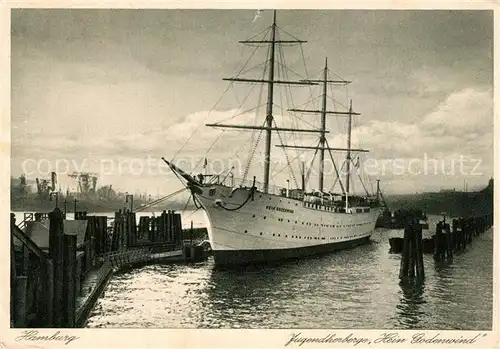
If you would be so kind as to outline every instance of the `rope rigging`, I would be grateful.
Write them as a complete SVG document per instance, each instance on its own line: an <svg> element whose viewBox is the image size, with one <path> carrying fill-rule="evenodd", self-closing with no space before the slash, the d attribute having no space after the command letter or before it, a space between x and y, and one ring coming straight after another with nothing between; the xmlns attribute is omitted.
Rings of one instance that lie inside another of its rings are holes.
<svg viewBox="0 0 500 349"><path fill-rule="evenodd" d="M287 160L287 165L290 171L290 173L292 177L297 188L299 187L298 184L297 180L293 171L291 167L291 165L287 152L286 152L284 147L281 149L283 149L285 156L286 162ZM282 146L284 146L283 139L282 141L281 135L277 130L276 132L278 135L278 137ZM276 122L275 125L277 128Z"/></svg>
<svg viewBox="0 0 500 349"><path fill-rule="evenodd" d="M248 161L246 165L242 181L242 183L246 180L250 167L252 161L256 151L258 145L260 141L261 136L263 132L263 129L261 129L259 133L256 141L253 148ZM264 126L266 121L264 121L262 125L263 126Z"/></svg>
<svg viewBox="0 0 500 349"><path fill-rule="evenodd" d="M309 180L309 178L312 168L312 164L313 164L319 149L319 143L318 141L318 146L315 151L311 162L308 169L305 179L306 184Z"/></svg>
<svg viewBox="0 0 500 349"><path fill-rule="evenodd" d="M207 114L203 120L203 122L195 129L184 143L180 148L175 154L171 160L172 163L175 159L185 147L192 138L197 131L198 131L202 124L204 124L213 111L221 101L229 89L234 85L234 81L231 81L221 96ZM238 75L240 75L244 70L257 51L257 50L260 46L261 45L257 45L257 46L253 51L252 53L243 66L237 74ZM270 28L266 28L265 30L261 31L261 33L264 31ZM195 169L200 165L198 163ZM255 37L260 34L257 34Z"/></svg>
<svg viewBox="0 0 500 349"><path fill-rule="evenodd" d="M328 149L330 156L334 167L335 173L336 171L337 178L341 187L342 193L345 194L345 190L339 173L333 156L331 149ZM325 140L326 142L327 147L330 148L328 141L329 140ZM333 186L331 190L332 192L333 190Z"/></svg>
<svg viewBox="0 0 500 349"><path fill-rule="evenodd" d="M143 206L137 208L132 211L134 212L139 212L147 209L158 204L163 202L176 195L186 190L187 190L187 188L183 188L179 190L167 195L163 197L148 203Z"/></svg>

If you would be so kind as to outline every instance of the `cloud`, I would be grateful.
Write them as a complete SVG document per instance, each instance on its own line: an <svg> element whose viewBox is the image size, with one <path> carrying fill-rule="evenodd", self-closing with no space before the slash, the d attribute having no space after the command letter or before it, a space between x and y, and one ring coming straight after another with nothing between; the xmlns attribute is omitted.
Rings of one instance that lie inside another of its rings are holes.
<svg viewBox="0 0 500 349"><path fill-rule="evenodd" d="M492 101L493 97L491 91L478 91L473 88L468 88L452 94L432 112L424 117L421 123L422 129L428 134L438 136L449 135L468 138L472 135L482 135L486 131L491 130L492 123L493 107Z"/></svg>
<svg viewBox="0 0 500 349"><path fill-rule="evenodd" d="M264 120L264 106L256 120L253 110L231 119L235 112L234 105L245 98L249 85L231 88L227 97L231 97L231 103L225 100L208 113L227 86L219 78L237 73L254 48L236 46L236 41L251 37L250 28L254 11L212 11L28 10L13 10L12 19L12 169L16 174L23 159L111 159L129 161L136 159L172 157L182 148L177 159L195 159L185 165L191 170L209 152L209 160L232 159L241 163L241 172L245 172L246 161L253 154L255 160L247 171L261 176L264 136L255 150L251 145L260 132L212 129L202 124L224 120L228 123L259 124ZM485 11L284 11L278 15L279 25L295 36L310 42L303 48L309 71L320 71L326 55L331 68L344 78L355 81L348 89L363 123L353 129L353 146L369 148L373 157L411 159L416 153L445 158L459 154L485 158L484 165L491 168L492 156L492 15ZM282 150L273 147L275 183L282 183L292 175L286 170L286 159ZM273 146L279 143L316 145L317 135L295 136L283 133L272 138ZM345 119L336 124L329 119L331 146L345 146ZM295 47L285 47L290 73L303 70L301 56ZM127 174L112 180L123 183L156 183L160 174L149 174L144 177ZM314 153L288 149L289 161L297 157L308 162ZM294 104L300 106L300 98L310 97L307 89L293 88ZM280 126L298 126L294 124L275 107L275 116ZM247 105L265 103L266 92L259 96L256 88ZM253 26L265 28L272 13L264 11L263 18ZM262 63L266 55L255 55L247 68ZM319 123L317 115L308 115L303 118L316 127ZM250 27L235 26L242 18ZM407 185L419 187L416 179ZM345 154L335 153L340 162ZM233 166L229 160L219 166ZM308 128L308 124L300 121L299 126ZM295 160L295 174L300 173Z"/></svg>

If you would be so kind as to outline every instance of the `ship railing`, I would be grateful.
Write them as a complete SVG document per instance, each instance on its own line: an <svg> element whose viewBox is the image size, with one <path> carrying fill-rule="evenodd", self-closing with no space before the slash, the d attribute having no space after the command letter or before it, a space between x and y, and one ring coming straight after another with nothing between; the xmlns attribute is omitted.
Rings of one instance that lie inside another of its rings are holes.
<svg viewBox="0 0 500 349"><path fill-rule="evenodd" d="M234 177L234 178L229 177L221 184L226 186L235 187L239 187L250 188L254 185L258 191L264 191L264 185L262 182L256 181L254 183L253 179L246 179L238 178ZM287 197L287 189L284 187L269 184L267 192L270 194Z"/></svg>
<svg viewBox="0 0 500 349"><path fill-rule="evenodd" d="M321 203L317 202L303 201L303 207L324 211L339 213L365 213L371 211L371 207L367 206L360 206L348 207L346 211L345 203L337 202L325 202Z"/></svg>

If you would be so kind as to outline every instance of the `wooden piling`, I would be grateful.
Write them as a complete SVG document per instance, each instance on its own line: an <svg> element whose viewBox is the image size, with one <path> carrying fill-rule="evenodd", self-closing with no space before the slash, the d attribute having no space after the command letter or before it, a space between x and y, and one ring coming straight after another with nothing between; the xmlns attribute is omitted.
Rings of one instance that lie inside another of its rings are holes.
<svg viewBox="0 0 500 349"><path fill-rule="evenodd" d="M459 232L459 241L460 239L459 246L459 250L462 251L464 250L466 245L466 241L465 224L465 220L462 218L460 218L457 223L458 224Z"/></svg>
<svg viewBox="0 0 500 349"><path fill-rule="evenodd" d="M400 268L399 278L402 279L408 276L409 267L410 251L410 245L411 229L409 225L406 225L404 229L404 235L403 250L401 259Z"/></svg>
<svg viewBox="0 0 500 349"><path fill-rule="evenodd" d="M417 278L422 280L425 278L424 263L423 258L422 225L418 222L416 222L414 234L415 240L415 250L416 274Z"/></svg>
<svg viewBox="0 0 500 349"><path fill-rule="evenodd" d="M175 241L176 228L175 223L175 212L174 210L170 210L169 213L170 217L169 230L170 234L169 241L170 242L174 243Z"/></svg>
<svg viewBox="0 0 500 349"><path fill-rule="evenodd" d="M449 260L453 259L453 252L452 239L451 234L450 227L449 223L444 223L445 236L446 246L446 256Z"/></svg>
<svg viewBox="0 0 500 349"><path fill-rule="evenodd" d="M172 241L172 232L171 228L172 222L172 217L171 212L169 209L168 212L164 211L163 210L163 214L165 218L165 240L163 241L168 241L168 242Z"/></svg>
<svg viewBox="0 0 500 349"><path fill-rule="evenodd" d="M124 240L124 250L128 249L127 248L130 244L130 234L129 228L130 230L129 223L129 211L127 210L125 211L124 211L122 216Z"/></svg>
<svg viewBox="0 0 500 349"><path fill-rule="evenodd" d="M137 225L136 216L135 212L132 212L131 215L131 223L133 239L133 245L135 245L137 244L138 236L138 230Z"/></svg>
<svg viewBox="0 0 500 349"><path fill-rule="evenodd" d="M458 227L458 223L457 219L453 219L452 222L452 242L453 248L456 252L459 248L459 240Z"/></svg>
<svg viewBox="0 0 500 349"><path fill-rule="evenodd" d="M411 216L406 217L406 222L404 230L403 252L401 258L399 278L404 279L408 278L412 279L416 277L417 280L421 281L425 278L423 259L422 227L419 221L419 216Z"/></svg>
<svg viewBox="0 0 500 349"><path fill-rule="evenodd" d="M61 327L62 314L63 310L61 300L63 296L63 277L64 273L63 268L63 242L64 228L61 210L56 207L49 215L50 222L49 235L49 255L53 262L53 275L54 309L53 311L54 327Z"/></svg>
<svg viewBox="0 0 500 349"><path fill-rule="evenodd" d="M467 225L466 223L468 238L468 242L469 244L472 243L473 233L473 217L469 217L467 220Z"/></svg>
<svg viewBox="0 0 500 349"><path fill-rule="evenodd" d="M181 214L179 213L175 213L174 216L174 222L175 230L173 240L172 240L175 245L178 246L181 244L182 227L182 223Z"/></svg>
<svg viewBox="0 0 500 349"><path fill-rule="evenodd" d="M99 222L99 227L101 244L101 248L98 254L102 254L111 251L109 250L108 241L107 216L100 216L98 220Z"/></svg>
<svg viewBox="0 0 500 349"><path fill-rule="evenodd" d="M155 242L163 242L162 239L161 225L160 223L161 217L159 216L154 218L155 232Z"/></svg>
<svg viewBox="0 0 500 349"><path fill-rule="evenodd" d="M62 302L64 311L63 312L62 327L66 327L71 328L75 327L76 301L76 251L77 239L76 235L63 234L63 239L64 252L63 256L64 258L63 293Z"/></svg>
<svg viewBox="0 0 500 349"><path fill-rule="evenodd" d="M442 223L441 221L437 223L435 233L435 243L434 258L435 260L439 260L443 258L442 233Z"/></svg>
<svg viewBox="0 0 500 349"><path fill-rule="evenodd" d="M128 245L127 242L128 236L125 225L125 214L126 216L125 210L120 216L120 227L121 245L120 250L122 250L122 251L126 250Z"/></svg>

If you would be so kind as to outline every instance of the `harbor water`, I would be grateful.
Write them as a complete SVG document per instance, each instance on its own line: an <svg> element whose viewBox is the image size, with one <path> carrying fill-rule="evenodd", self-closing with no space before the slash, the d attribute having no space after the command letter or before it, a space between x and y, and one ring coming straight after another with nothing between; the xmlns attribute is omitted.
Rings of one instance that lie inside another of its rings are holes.
<svg viewBox="0 0 500 349"><path fill-rule="evenodd" d="M389 253L388 239L392 232L380 229L375 231L370 244L321 256L289 262L274 267L256 266L233 270L219 270L214 268L213 260L191 265L150 265L124 273L114 275L91 313L86 326L90 328L286 328L425 329L492 330L493 228L476 237L463 253L457 253L452 263L436 263L430 255L424 255L426 278L423 286L401 286L398 279L400 255ZM200 211L193 215L197 221L201 221Z"/></svg>

